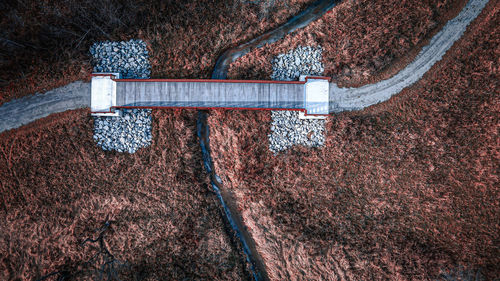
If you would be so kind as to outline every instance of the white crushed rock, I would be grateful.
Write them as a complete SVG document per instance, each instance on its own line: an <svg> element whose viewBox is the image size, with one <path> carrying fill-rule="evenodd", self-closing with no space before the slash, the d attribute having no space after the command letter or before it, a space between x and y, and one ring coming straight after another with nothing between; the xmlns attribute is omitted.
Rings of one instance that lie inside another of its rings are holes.
<svg viewBox="0 0 500 281"><path fill-rule="evenodd" d="M272 119L271 126L271 134L269 135L270 149L272 152L276 153L287 149L294 145L301 145L309 147L315 147L322 146L325 141L324 133L325 131L324 120L303 120L298 118L299 112L293 111L272 111L271 114Z"/></svg>
<svg viewBox="0 0 500 281"><path fill-rule="evenodd" d="M302 145L308 147L318 147L324 145L325 139L325 120L307 120L299 119L299 112L291 111L272 111L271 116L272 120L271 125L271 134L268 135L269 141L269 149L276 154L289 148L295 145ZM274 58L272 62L273 70L272 79L289 81L298 80L299 76L303 74L314 76L318 76L322 75L324 68L321 62L321 47L313 47L307 46L305 47L299 47L285 54L281 54Z"/></svg>
<svg viewBox="0 0 500 281"><path fill-rule="evenodd" d="M90 52L93 58L94 68L94 72L119 72L122 79L123 78L149 78L151 71L150 72L151 67L148 58L148 53L146 43L141 40L135 40L133 39L128 41L114 42L110 41L98 42L94 43L90 48Z"/></svg>
<svg viewBox="0 0 500 281"><path fill-rule="evenodd" d="M285 54L281 54L275 57L272 62L273 70L271 77L272 80L293 81L298 80L300 75L303 74L315 76L322 75L324 68L321 61L322 55L322 48L318 47L304 46L306 47L299 46L299 47Z"/></svg>
<svg viewBox="0 0 500 281"><path fill-rule="evenodd" d="M130 110L122 109L122 113L120 117L94 117L94 139L99 146L104 150L109 151L113 150L121 152L135 153L138 149L151 145L152 137L152 123L151 110L147 109L134 109ZM128 40L130 41L114 42L107 41L94 43L89 50L93 58L95 72L119 72L121 78L149 78L151 68L148 58L148 53L145 42L138 40Z"/></svg>
<svg viewBox="0 0 500 281"><path fill-rule="evenodd" d="M151 109L130 109L132 110L123 109L121 117L94 117L94 134L93 138L102 149L107 151L114 150L121 152L135 153L139 148L150 146L152 139L151 129L152 125Z"/></svg>

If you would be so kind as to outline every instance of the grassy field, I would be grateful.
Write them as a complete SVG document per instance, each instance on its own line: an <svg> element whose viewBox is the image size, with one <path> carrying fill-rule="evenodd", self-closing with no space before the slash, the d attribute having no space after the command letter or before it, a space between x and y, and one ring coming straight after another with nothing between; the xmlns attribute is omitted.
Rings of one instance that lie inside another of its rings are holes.
<svg viewBox="0 0 500 281"><path fill-rule="evenodd" d="M467 0L385 1L344 1L332 11L313 23L295 33L288 35L284 39L256 50L236 60L230 67L228 78L252 78L269 79L272 71L271 60L274 56L300 46L313 46L320 45L323 49L323 62L325 69L325 75L330 77L341 86L355 87L388 78L396 73L413 60L422 47L426 45L431 37L440 30L447 21L457 15L465 4Z"/></svg>
<svg viewBox="0 0 500 281"><path fill-rule="evenodd" d="M211 142L217 172L237 199L245 221L267 266L269 276L274 280L432 280L461 267L474 276L477 272L487 280L500 277L498 243L499 239L500 195L498 184L498 131L500 104L498 92L498 44L500 37L495 26L499 19L498 10L490 3L466 34L422 80L389 101L358 112L333 115L327 121L326 147L318 149L299 147L275 156L268 150L268 141L270 114L265 112L222 111L213 113L209 119L212 130Z"/></svg>
<svg viewBox="0 0 500 281"><path fill-rule="evenodd" d="M209 78L217 57L226 49L239 44L283 23L314 0L294 0L290 1L272 0L255 1L249 0L223 1L219 0L181 1L167 1L149 0L131 1L104 0L97 3L90 0L66 0L62 1L1 1L0 9L0 104L9 100L38 92L43 92L79 80L87 80L92 70L89 48L95 41L110 40L126 40L138 38L143 40L148 44L151 60L153 77L170 78Z"/></svg>
<svg viewBox="0 0 500 281"><path fill-rule="evenodd" d="M335 115L328 119L326 148L318 149L295 148L275 156L268 150L269 112L212 111L210 118L212 148L217 171L237 199L242 214L273 280L308 279L373 279L420 280L431 279L462 266L475 274L478 269L487 281L498 276L500 198L498 187L498 47L500 40L495 23L499 21L498 11L491 2L460 41L421 81L385 103L358 112ZM196 111L154 110L153 145L133 155L100 151L92 139L92 120L87 109L53 115L20 128L0 134L0 216L5 225L0 231L0 280L32 280L52 271L76 269L98 249L79 245L85 238L94 237L107 216L114 221L104 241L116 257L131 264L133 274L150 279L202 279L245 280L249 275L240 252L226 232L217 201L209 189L195 132ZM104 1L102 10L93 1L0 2L0 47L0 102L60 86L87 77L92 70L87 49L95 40L126 40L139 37L148 43L154 77L177 78L207 78L222 51L278 25L313 1L183 1ZM269 79L272 56L300 45L323 45L326 74L342 85L355 85L376 81L402 68L440 26L459 11L465 1L428 1L417 4L411 1L345 1L322 19L274 44L255 51L235 62L230 71L231 78Z"/></svg>
<svg viewBox="0 0 500 281"><path fill-rule="evenodd" d="M132 280L136 277L142 280L245 280L249 276L240 249L233 248L230 236L224 230L223 217L216 197L210 191L201 162L201 153L195 131L196 110L187 111L174 115L172 111L154 111L154 138L153 145L134 154L105 152L95 145L92 136L92 121L87 110L78 110L54 115L37 121L19 130L2 133L0 143L0 194L0 218L3 223L0 229L0 280L34 280L53 271L74 271L89 268L83 264L99 251L90 243L84 247L80 245L86 238L98 238L95 229L100 228L107 217L114 222L105 238L106 245L117 260L129 262L130 268L122 273L122 280ZM74 278L78 280L88 280L88 275L80 274Z"/></svg>

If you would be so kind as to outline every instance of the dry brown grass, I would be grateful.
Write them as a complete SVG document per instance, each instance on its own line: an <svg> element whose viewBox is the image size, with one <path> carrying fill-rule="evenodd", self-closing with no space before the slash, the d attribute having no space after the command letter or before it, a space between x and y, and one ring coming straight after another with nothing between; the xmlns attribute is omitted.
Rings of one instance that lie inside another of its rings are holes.
<svg viewBox="0 0 500 281"><path fill-rule="evenodd" d="M345 0L331 12L304 28L274 43L252 52L244 56L232 63L228 73L231 78L269 79L272 70L271 61L274 56L300 46L314 46L319 45L323 47L323 61L326 76L332 77L335 82L342 86L348 86L352 87L375 82L390 77L406 66L435 33L450 19L457 15L467 0L451 0L401 1L397 0L385 1L373 1L365 0L359 1Z"/></svg>
<svg viewBox="0 0 500 281"><path fill-rule="evenodd" d="M95 247L78 245L87 237L96 237L95 229L99 228L108 215L114 222L105 240L117 259L128 262L132 267L132 272L145 276L147 280L180 280L184 278L199 280L245 280L247 276L243 257L237 249L233 249L229 238L224 230L222 215L216 198L209 190L201 161L201 153L195 132L196 114L195 110L179 112L176 116L169 110L154 112L154 138L152 146L141 150L132 155L124 153L104 152L94 144L92 137L92 122L87 109L52 115L24 127L0 134L0 219L2 223L0 230L0 280L33 280L55 270L70 270L90 258L91 254L96 253Z"/></svg>
<svg viewBox="0 0 500 281"><path fill-rule="evenodd" d="M275 1L271 0L255 1L250 0L232 1L209 0L191 1L165 1L151 0L131 1L103 0L98 2L89 0L67 0L63 1L0 1L0 104L9 100L38 92L43 92L75 81L88 79L92 70L88 49L95 41L108 40L118 41L139 38L147 42L150 53L153 76L165 78L209 78L216 59L225 49L250 39L285 22L288 18L307 6L312 0Z"/></svg>
<svg viewBox="0 0 500 281"><path fill-rule="evenodd" d="M388 102L359 112L336 115L327 121L327 146L322 149L297 148L274 157L267 149L269 112L214 111L210 119L212 134L211 142L218 173L236 196L244 218L273 279L378 279L421 280L436 277L440 269L462 264L471 269L481 268L488 280L498 276L500 197L498 187L498 103L498 48L500 41L495 23L499 21L498 9L491 2L473 28L423 80ZM94 145L87 109L53 115L18 129L0 135L0 215L5 226L0 229L0 251L7 254L0 258L0 279L32 279L54 270L73 266L91 254L77 244L92 234L108 214L117 222L109 239L109 247L119 259L129 261L138 272L144 271L151 279L241 279L245 276L240 253L234 250L225 234L216 201L208 191L195 135L194 111L155 111L154 144L133 155L103 152ZM154 76L206 78L219 50L273 26L295 12L293 7L280 16L271 17L261 26L254 23L262 17L236 9L234 14L196 16L211 1L198 1L194 4L183 2L173 9L154 5L158 20L151 15L152 26L139 21L147 9L140 6L130 20L130 32L110 39L119 40L138 36L150 43ZM62 59L52 53L20 51L19 69L12 68L11 88L3 88L0 102L88 74L90 66L84 62L91 39ZM372 71L366 59L378 49L369 45L362 55L348 54L334 60L346 62L355 75L338 73L337 80L349 84L361 77L357 71ZM425 1L417 15L427 19L418 40L425 40L433 29L433 17L428 17ZM350 30L347 26L334 32L359 44L359 33L342 35ZM26 17L33 13L33 21L52 10L39 10L34 8L25 9ZM462 2L444 2L444 6L436 8L439 20L445 18L441 12ZM354 3L339 6L339 12L325 16L350 24L338 16ZM266 70L265 65L254 70L241 68L240 75L256 78L255 71ZM75 59L68 77L59 75L70 57ZM401 1L399 14L413 6L412 1ZM304 42L287 37L291 48ZM377 26L369 42L379 42ZM404 55L408 45L403 44L394 51ZM10 75L8 64L2 64L1 73ZM191 41L205 38L199 46L192 46ZM32 35L21 33L21 37L29 43ZM364 20L376 20L376 15L366 14ZM234 8L215 3L225 12ZM325 59L335 59L335 53L326 53ZM142 32L132 24L134 20L143 27ZM382 15L384 8L370 9ZM30 32L39 34L36 23ZM408 38L410 47L419 45ZM408 13L410 25L415 15ZM260 54L254 59L266 62ZM331 68L333 75L342 68ZM372 75L384 67L376 66ZM405 26L395 25L390 32Z"/></svg>
<svg viewBox="0 0 500 281"><path fill-rule="evenodd" d="M268 149L269 112L215 112L209 119L212 130L212 147L217 172L236 196L245 221L267 266L269 276L274 280L427 280L437 278L441 270L463 266L474 271L479 269L487 281L500 277L498 244L499 240L500 192L498 184L500 101L498 93L498 54L500 38L496 25L500 15L494 3L489 3L479 18L471 24L468 32L422 80L388 102L361 111L332 116L327 123L326 147L319 149L294 148L275 157Z"/></svg>

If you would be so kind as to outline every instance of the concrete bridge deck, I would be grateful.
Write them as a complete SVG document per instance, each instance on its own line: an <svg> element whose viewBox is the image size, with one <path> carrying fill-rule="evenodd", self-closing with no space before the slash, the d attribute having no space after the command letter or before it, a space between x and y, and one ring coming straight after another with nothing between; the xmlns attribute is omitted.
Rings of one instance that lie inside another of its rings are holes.
<svg viewBox="0 0 500 281"><path fill-rule="evenodd" d="M115 108L156 108L160 107L193 108L255 109L256 110L283 109L303 111L310 115L329 115L328 106L329 83L326 77L305 77L304 81L272 81L256 80L174 79L116 79L114 74L94 74L92 78L92 99L91 108L94 115L112 115Z"/></svg>
<svg viewBox="0 0 500 281"><path fill-rule="evenodd" d="M133 81L123 81L117 80L117 105L126 106L159 106L188 107L226 107L249 108L304 108L304 93L303 84L247 83L212 82L192 81L187 82L147 81L143 82Z"/></svg>

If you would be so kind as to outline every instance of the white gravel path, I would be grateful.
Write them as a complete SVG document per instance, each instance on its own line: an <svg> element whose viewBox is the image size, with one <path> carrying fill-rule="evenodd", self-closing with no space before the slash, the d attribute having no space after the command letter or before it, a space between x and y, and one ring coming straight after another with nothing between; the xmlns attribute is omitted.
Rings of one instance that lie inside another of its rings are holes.
<svg viewBox="0 0 500 281"><path fill-rule="evenodd" d="M405 88L419 80L446 52L462 35L469 23L476 18L489 0L470 0L457 17L449 21L431 40L429 45L424 48L412 63L393 77L383 81L358 88L339 88L333 83L330 87L330 112L339 112L349 110L359 110L371 105L385 101ZM0 132L18 127L53 113L90 106L90 87L88 83L76 82L48 92L11 101L0 106Z"/></svg>
<svg viewBox="0 0 500 281"><path fill-rule="evenodd" d="M47 92L43 94L39 93L34 95L28 96L8 102L0 106L0 132L16 128L52 114L65 111L88 107L90 106L90 83L86 83L78 81L56 89Z"/></svg>
<svg viewBox="0 0 500 281"><path fill-rule="evenodd" d="M357 88L339 88L334 82L330 86L330 113L353 110L359 110L364 108L387 100L394 95L421 79L424 74L437 62L441 59L448 49L462 36L470 22L477 17L489 0L470 0L459 14L445 25L431 40L429 44L423 48L414 61L394 76L388 79L372 84Z"/></svg>

